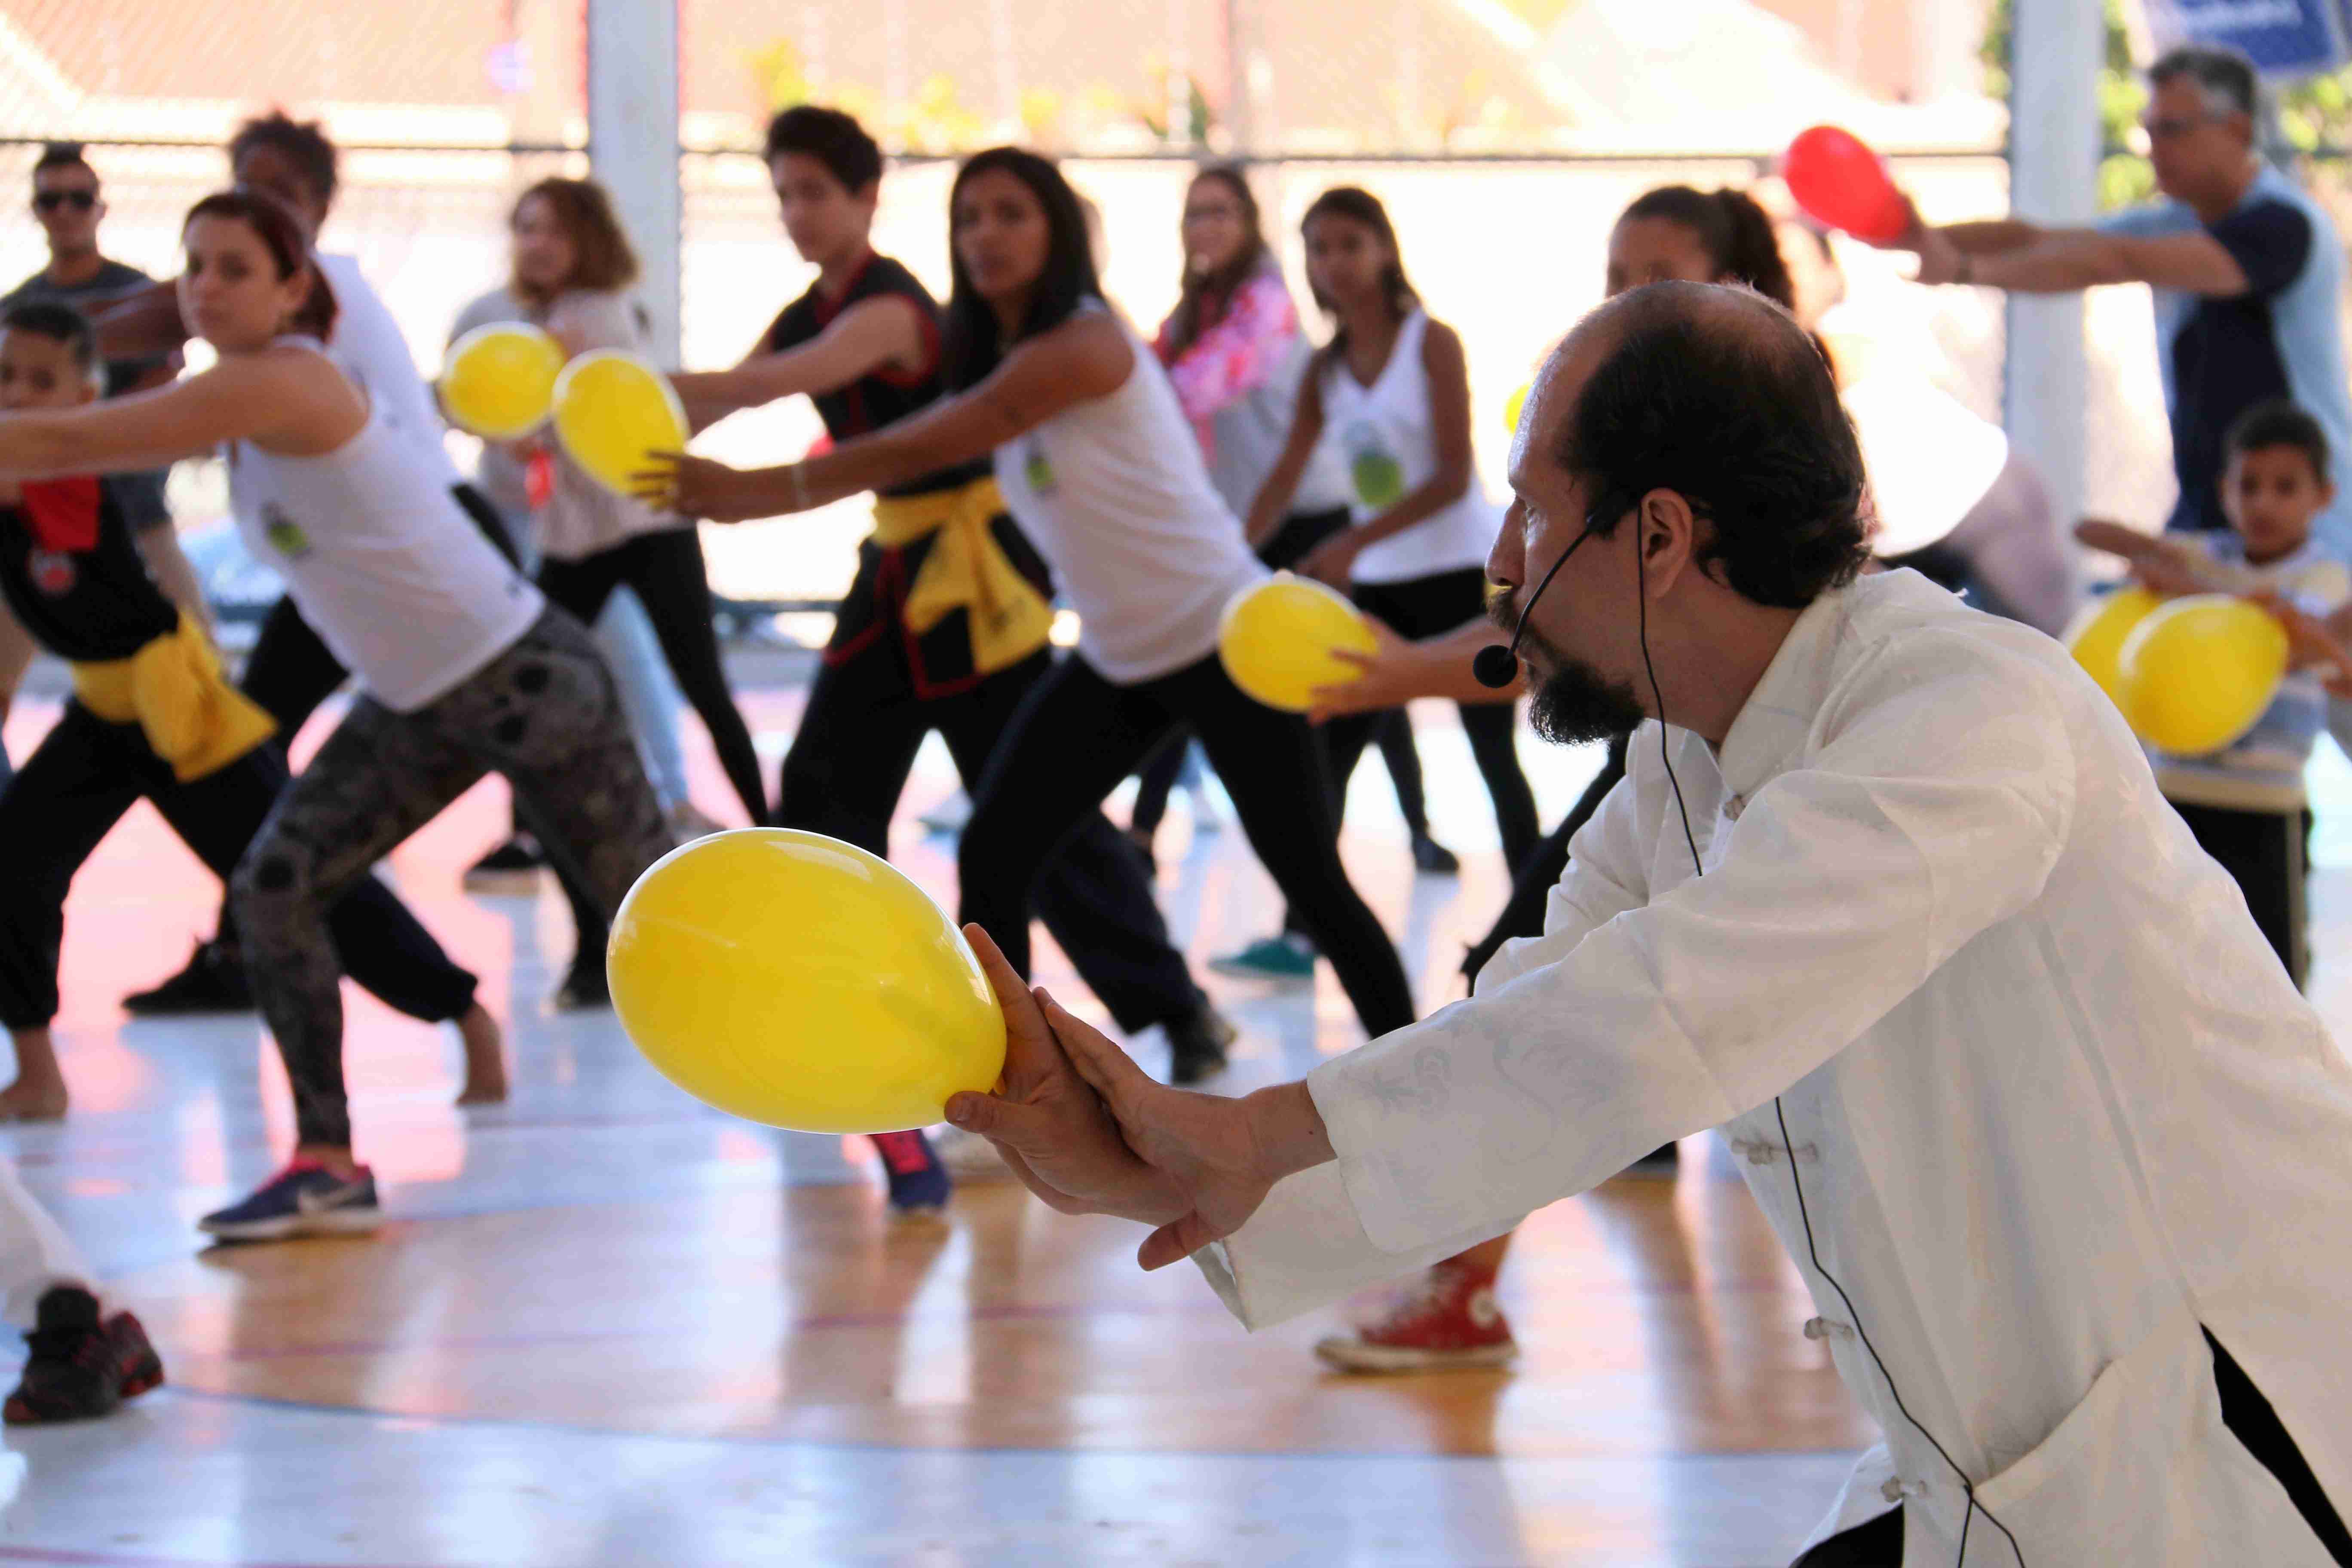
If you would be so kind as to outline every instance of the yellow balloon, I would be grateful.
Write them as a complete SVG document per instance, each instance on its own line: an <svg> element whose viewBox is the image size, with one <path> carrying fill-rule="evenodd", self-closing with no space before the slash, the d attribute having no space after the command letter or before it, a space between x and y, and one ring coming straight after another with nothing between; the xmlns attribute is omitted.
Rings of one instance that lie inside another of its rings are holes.
<svg viewBox="0 0 2352 1568"><path fill-rule="evenodd" d="M2134 584L2094 601L2080 611L2062 640L2076 660L2119 708L2123 705L2118 662L2124 643L2140 623L2167 602L2163 597L2145 588Z"/></svg>
<svg viewBox="0 0 2352 1568"><path fill-rule="evenodd" d="M558 379L564 367L564 353L558 341L543 330L527 323L506 322L480 326L459 338L449 350L438 384L443 408L453 422L473 434L492 440L512 440L529 433L549 418Z"/></svg>
<svg viewBox="0 0 2352 1568"><path fill-rule="evenodd" d="M1295 712L1306 712L1318 688L1347 684L1361 672L1335 656L1341 648L1370 656L1379 647L1366 618L1349 600L1323 584L1284 572L1237 594L1223 612L1218 650L1228 675L1245 694L1270 707Z"/></svg>
<svg viewBox="0 0 2352 1568"><path fill-rule="evenodd" d="M2140 739L2159 750L2181 756L2198 756L2223 749L2252 729L2274 697L2288 665L2289 645L2284 629L2258 605L2226 595L2206 595L2176 599L2146 617L2125 642L2120 659L2123 712Z"/></svg>
<svg viewBox="0 0 2352 1568"><path fill-rule="evenodd" d="M574 358L565 368L554 385L553 424L566 453L596 482L617 494L628 495L633 474L649 468L652 452L684 450L690 434L683 407L667 379L635 354L616 350L597 350Z"/></svg>
<svg viewBox="0 0 2352 1568"><path fill-rule="evenodd" d="M617 912L607 954L612 1003L628 1036L654 1066L687 1092L724 1111L765 1124L822 1133L892 1131L938 1122L951 1093L991 1090L1003 1070L1006 1033L992 991L962 934L920 889L888 863L853 845L806 831L756 827L708 837L668 854L642 875Z"/></svg>
<svg viewBox="0 0 2352 1568"><path fill-rule="evenodd" d="M1505 411L1507 430L1515 436L1518 427L1525 405L1532 391L1532 384L1528 382L1515 391L1507 401Z"/></svg>

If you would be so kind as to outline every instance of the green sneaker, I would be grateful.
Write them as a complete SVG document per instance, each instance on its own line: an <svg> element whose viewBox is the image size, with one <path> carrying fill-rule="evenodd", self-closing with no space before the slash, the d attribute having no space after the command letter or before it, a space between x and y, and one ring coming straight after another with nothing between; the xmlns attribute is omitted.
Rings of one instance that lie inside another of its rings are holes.
<svg viewBox="0 0 2352 1568"><path fill-rule="evenodd" d="M1238 952L1210 959L1209 967L1214 972L1230 977L1269 980L1292 984L1312 982L1318 954L1309 939L1298 933L1284 932L1252 942Z"/></svg>

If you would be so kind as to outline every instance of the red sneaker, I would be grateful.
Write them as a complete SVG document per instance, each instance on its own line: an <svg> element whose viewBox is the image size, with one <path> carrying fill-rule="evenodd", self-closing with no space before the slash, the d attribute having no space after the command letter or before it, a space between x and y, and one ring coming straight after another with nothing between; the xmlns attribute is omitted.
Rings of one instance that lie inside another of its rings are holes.
<svg viewBox="0 0 2352 1568"><path fill-rule="evenodd" d="M1473 1272L1450 1260L1435 1265L1392 1302L1383 1318L1352 1334L1327 1337L1315 1346L1317 1357L1336 1370L1349 1373L1402 1373L1501 1367L1515 1359L1517 1346L1494 1297L1494 1274Z"/></svg>

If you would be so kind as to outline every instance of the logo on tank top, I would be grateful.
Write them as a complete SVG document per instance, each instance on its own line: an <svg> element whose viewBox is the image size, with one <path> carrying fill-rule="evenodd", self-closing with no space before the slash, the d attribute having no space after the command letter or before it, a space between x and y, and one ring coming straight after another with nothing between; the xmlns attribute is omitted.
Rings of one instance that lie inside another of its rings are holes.
<svg viewBox="0 0 2352 1568"><path fill-rule="evenodd" d="M1386 449L1376 428L1366 422L1350 425L1342 435L1343 448L1349 453L1351 486L1358 500L1368 509L1383 510L1395 504L1405 493L1403 468L1399 459Z"/></svg>
<svg viewBox="0 0 2352 1568"><path fill-rule="evenodd" d="M69 553L34 549L27 557L27 575L37 591L49 597L62 597L72 591L78 580L78 568Z"/></svg>
<svg viewBox="0 0 2352 1568"><path fill-rule="evenodd" d="M1033 440L1028 444L1023 466L1024 479L1033 492L1041 496L1053 494L1058 486L1055 468L1041 445Z"/></svg>
<svg viewBox="0 0 2352 1568"><path fill-rule="evenodd" d="M273 501L265 504L262 514L264 534L273 549L289 559L298 559L309 552L311 547L307 532Z"/></svg>

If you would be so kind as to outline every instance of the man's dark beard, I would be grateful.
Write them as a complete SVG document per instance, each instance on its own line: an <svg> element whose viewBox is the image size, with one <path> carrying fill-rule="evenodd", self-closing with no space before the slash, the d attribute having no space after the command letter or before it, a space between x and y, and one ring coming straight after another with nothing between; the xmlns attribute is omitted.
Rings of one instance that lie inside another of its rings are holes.
<svg viewBox="0 0 2352 1568"><path fill-rule="evenodd" d="M1539 737L1557 745L1582 744L1628 733L1647 717L1630 682L1611 683L1596 668L1580 660L1563 658L1546 647L1542 660L1554 668L1534 689L1529 710L1530 723Z"/></svg>

